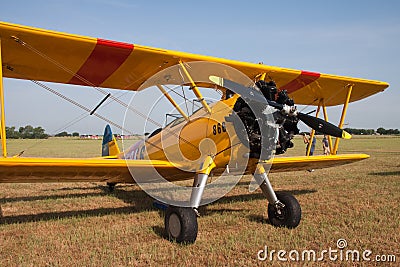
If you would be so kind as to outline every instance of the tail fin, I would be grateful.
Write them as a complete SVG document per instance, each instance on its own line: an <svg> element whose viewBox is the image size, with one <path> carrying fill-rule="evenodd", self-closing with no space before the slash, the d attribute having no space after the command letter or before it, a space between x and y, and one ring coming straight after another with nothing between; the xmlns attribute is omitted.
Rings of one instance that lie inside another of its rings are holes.
<svg viewBox="0 0 400 267"><path fill-rule="evenodd" d="M108 125L107 125L104 132L102 146L102 155L103 157L112 156L117 156L120 152L115 138L112 133L111 127Z"/></svg>

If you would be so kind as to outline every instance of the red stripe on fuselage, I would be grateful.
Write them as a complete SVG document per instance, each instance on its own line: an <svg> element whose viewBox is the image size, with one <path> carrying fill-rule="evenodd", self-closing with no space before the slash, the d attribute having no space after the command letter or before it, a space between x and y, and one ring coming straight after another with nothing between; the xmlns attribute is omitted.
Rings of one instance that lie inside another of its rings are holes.
<svg viewBox="0 0 400 267"><path fill-rule="evenodd" d="M285 85L279 88L282 90L287 90L288 93L292 93L308 85L316 80L320 77L320 73L311 72L307 71L302 71L300 75L295 79Z"/></svg>
<svg viewBox="0 0 400 267"><path fill-rule="evenodd" d="M132 52L134 48L133 44L129 44L101 39L97 39L97 43L95 47L90 55L73 78L68 82L72 84L91 86L99 86L119 68L125 61ZM85 81L82 79L89 81L89 84ZM79 78L82 77L83 79Z"/></svg>

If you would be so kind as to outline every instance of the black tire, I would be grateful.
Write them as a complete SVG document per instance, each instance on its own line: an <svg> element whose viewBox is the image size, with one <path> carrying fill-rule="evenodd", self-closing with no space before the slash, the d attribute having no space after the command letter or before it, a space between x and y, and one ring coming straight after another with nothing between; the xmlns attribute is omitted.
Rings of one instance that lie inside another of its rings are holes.
<svg viewBox="0 0 400 267"><path fill-rule="evenodd" d="M282 193L280 192L276 194L279 201L280 201L286 206L279 211L272 204L268 204L268 215L270 223L274 226L279 227L295 228L299 225L301 218L301 209L300 205L295 197L287 193Z"/></svg>
<svg viewBox="0 0 400 267"><path fill-rule="evenodd" d="M165 216L165 228L167 236L171 241L175 241L178 243L194 243L197 237L198 230L197 217L195 211L191 208L180 207L168 206Z"/></svg>

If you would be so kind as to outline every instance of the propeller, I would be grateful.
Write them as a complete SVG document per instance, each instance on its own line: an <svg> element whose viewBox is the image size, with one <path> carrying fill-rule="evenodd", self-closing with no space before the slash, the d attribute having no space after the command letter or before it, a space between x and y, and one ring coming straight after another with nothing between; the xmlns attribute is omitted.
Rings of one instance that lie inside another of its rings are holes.
<svg viewBox="0 0 400 267"><path fill-rule="evenodd" d="M321 133L332 136L346 139L350 139L351 135L342 129L324 120L304 113L298 112L295 106L290 106L278 103L274 101L267 100L260 91L256 90L251 87L247 87L241 84L234 82L230 80L215 76L209 76L210 81L222 87L224 87L232 91L241 95L241 97L249 101L254 101L260 103L267 103L271 106L277 109L282 111L290 116L295 116L301 121L313 129Z"/></svg>

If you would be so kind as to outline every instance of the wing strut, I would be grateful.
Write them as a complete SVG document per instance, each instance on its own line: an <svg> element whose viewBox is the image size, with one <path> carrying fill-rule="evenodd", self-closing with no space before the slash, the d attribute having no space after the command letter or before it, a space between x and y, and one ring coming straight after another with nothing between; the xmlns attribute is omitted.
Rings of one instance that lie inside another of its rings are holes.
<svg viewBox="0 0 400 267"><path fill-rule="evenodd" d="M2 154L5 159L7 157L6 138L6 133L5 126L6 128L5 121L5 117L4 98L3 82L2 63L2 59L1 42L1 38L0 41L0 88L0 96L1 112L1 116L0 127L1 127L0 131L0 135L2 143Z"/></svg>
<svg viewBox="0 0 400 267"><path fill-rule="evenodd" d="M192 88L191 88L198 99L199 101L208 113L211 114L211 110L204 98L200 92L198 88L190 75L183 62L181 60L179 63L183 70L185 74L189 80L192 86Z"/></svg>
<svg viewBox="0 0 400 267"><path fill-rule="evenodd" d="M320 100L322 101L323 112L325 121L329 122L326 106L324 100L325 99ZM329 147L330 154L334 153L332 152L333 150L332 139L330 135L328 135L328 139Z"/></svg>
<svg viewBox="0 0 400 267"><path fill-rule="evenodd" d="M313 139L315 134L315 130L313 129L312 128L310 136L309 143L307 150L307 154L305 155L310 156L310 153L312 145ZM320 110L321 104L321 100L318 105L318 106L315 117L317 117L318 118Z"/></svg>
<svg viewBox="0 0 400 267"><path fill-rule="evenodd" d="M348 88L347 94L345 102L343 106L340 122L338 126L340 128L344 127L343 126L345 117L347 113L348 104L349 104L352 91L353 87L352 83L347 86ZM339 145L339 138L336 138L334 148L332 154L335 155L337 154L337 150Z"/></svg>
<svg viewBox="0 0 400 267"><path fill-rule="evenodd" d="M178 111L185 119L187 121L189 121L189 118L185 113L179 106L172 98L168 93L163 87L162 85L157 85L157 86L159 89L170 102Z"/></svg>
<svg viewBox="0 0 400 267"><path fill-rule="evenodd" d="M260 80L265 80L266 74L267 73L262 73L259 79Z"/></svg>

